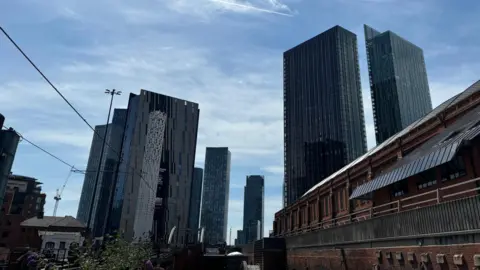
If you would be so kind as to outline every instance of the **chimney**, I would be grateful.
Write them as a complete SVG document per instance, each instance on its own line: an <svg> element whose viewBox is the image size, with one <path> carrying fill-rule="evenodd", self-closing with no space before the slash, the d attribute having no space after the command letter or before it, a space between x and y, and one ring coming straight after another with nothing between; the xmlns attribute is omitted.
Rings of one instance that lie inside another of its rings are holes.
<svg viewBox="0 0 480 270"><path fill-rule="evenodd" d="M43 211L39 211L37 214L37 218L39 219L43 219L44 215L44 212Z"/></svg>

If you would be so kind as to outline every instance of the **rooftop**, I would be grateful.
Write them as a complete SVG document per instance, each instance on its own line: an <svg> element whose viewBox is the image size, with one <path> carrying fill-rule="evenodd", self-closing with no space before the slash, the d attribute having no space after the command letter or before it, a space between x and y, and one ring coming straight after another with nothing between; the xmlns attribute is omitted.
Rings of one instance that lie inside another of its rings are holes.
<svg viewBox="0 0 480 270"><path fill-rule="evenodd" d="M369 151L352 162L328 177L322 180L314 186L303 195L304 196L322 186L328 183L336 177L340 175L353 167L363 161L366 160L389 145L410 132L433 118L438 117L447 109L454 106L458 103L468 98L475 93L480 92L480 80L479 80L462 92L449 99L438 106L429 113L423 117L413 123L403 130L394 135L379 145L378 145L370 150Z"/></svg>
<svg viewBox="0 0 480 270"><path fill-rule="evenodd" d="M42 228L57 227L80 228L86 228L86 225L81 222L75 218L71 216L59 217L48 216L44 216L43 218L34 217L24 221L20 225L24 227L31 227Z"/></svg>

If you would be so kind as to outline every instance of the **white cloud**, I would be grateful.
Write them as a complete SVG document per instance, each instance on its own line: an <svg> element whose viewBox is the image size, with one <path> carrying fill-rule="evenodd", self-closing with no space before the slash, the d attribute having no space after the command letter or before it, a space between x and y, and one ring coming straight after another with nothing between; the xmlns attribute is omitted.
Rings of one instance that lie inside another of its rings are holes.
<svg viewBox="0 0 480 270"><path fill-rule="evenodd" d="M282 166L265 166L267 167L263 167L262 170L273 174L283 175L284 173L284 167Z"/></svg>
<svg viewBox="0 0 480 270"><path fill-rule="evenodd" d="M245 1L246 2L235 0L208 0L214 3L221 5L224 9L240 12L251 12L251 11L255 12L268 13L278 15L286 16L290 17L293 16L290 10L287 5L281 3L275 0L259 1L260 2L266 2L269 6L266 8L262 8ZM284 10L290 13L281 12L276 10Z"/></svg>

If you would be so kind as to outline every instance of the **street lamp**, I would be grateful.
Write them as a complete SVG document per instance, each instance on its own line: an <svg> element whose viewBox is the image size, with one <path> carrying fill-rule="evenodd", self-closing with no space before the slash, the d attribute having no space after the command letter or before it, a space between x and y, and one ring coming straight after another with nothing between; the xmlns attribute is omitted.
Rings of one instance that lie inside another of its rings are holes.
<svg viewBox="0 0 480 270"><path fill-rule="evenodd" d="M88 218L87 227L91 232L93 228L91 228L90 224L92 219L93 213L93 207L95 202L95 198L97 190L98 181L99 179L102 162L107 134L108 134L109 121L111 113L112 103L113 105L113 99L115 95L121 95L122 92L120 91L106 89L105 94L111 95L110 103L109 108L106 125L101 149L99 161L97 170L94 184L92 198L89 211Z"/></svg>

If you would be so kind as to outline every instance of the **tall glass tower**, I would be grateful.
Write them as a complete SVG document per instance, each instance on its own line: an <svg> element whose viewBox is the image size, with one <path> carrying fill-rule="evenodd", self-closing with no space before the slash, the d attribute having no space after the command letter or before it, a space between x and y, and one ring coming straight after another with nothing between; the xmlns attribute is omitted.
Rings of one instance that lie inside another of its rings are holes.
<svg viewBox="0 0 480 270"><path fill-rule="evenodd" d="M283 57L284 77L284 153L285 157L284 194L284 206L289 205L300 197L314 185L366 152L365 124L361 89L356 35L340 26L336 26L285 52Z"/></svg>
<svg viewBox="0 0 480 270"><path fill-rule="evenodd" d="M216 244L225 242L227 238L228 210L229 200L230 169L231 159L231 153L227 147L207 147L205 160L201 215L201 227L204 227L204 239L206 243L212 244Z"/></svg>
<svg viewBox="0 0 480 270"><path fill-rule="evenodd" d="M265 181L264 176L258 175L251 175L246 177L246 185L244 189L244 201L243 224L244 239L241 240L245 243L250 243L262 238L263 238L264 218L264 183ZM258 231L257 232L258 222L260 222L260 235L257 235Z"/></svg>
<svg viewBox="0 0 480 270"><path fill-rule="evenodd" d="M366 25L364 25L372 102L377 145L381 143L393 135L402 130L412 123L432 110L432 106L424 57L422 49L392 32L388 31L382 33Z"/></svg>

